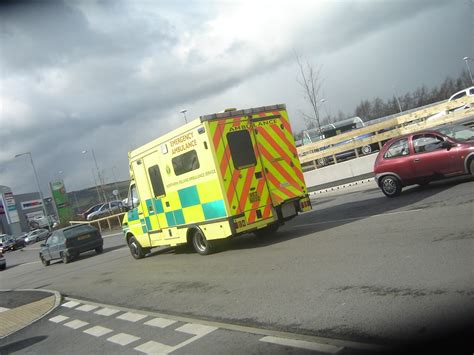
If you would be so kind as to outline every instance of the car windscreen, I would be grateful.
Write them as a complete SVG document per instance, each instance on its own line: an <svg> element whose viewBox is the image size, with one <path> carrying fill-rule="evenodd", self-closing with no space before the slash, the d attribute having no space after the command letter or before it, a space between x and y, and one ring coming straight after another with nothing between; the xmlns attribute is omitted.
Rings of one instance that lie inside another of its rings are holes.
<svg viewBox="0 0 474 355"><path fill-rule="evenodd" d="M451 138L459 141L463 141L474 140L474 129L465 126L459 125L455 125L453 126L448 126L437 129L437 131Z"/></svg>
<svg viewBox="0 0 474 355"><path fill-rule="evenodd" d="M94 229L87 225L78 225L80 226L75 226L75 227L64 230L64 236L67 238L73 237L79 235L77 234L89 233L93 231Z"/></svg>

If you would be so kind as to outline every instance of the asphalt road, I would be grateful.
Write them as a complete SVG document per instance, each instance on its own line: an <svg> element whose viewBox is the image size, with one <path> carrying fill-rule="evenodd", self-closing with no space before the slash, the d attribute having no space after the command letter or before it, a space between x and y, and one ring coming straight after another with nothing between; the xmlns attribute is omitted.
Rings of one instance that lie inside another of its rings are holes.
<svg viewBox="0 0 474 355"><path fill-rule="evenodd" d="M313 211L304 214L286 224L275 236L260 240L250 235L233 239L221 252L205 257L197 255L187 248L161 250L140 261L132 259L120 236L107 238L103 255L85 254L79 260L66 265L57 262L46 268L39 264L37 250L16 251L7 254L8 269L2 273L1 288L40 288L53 289L72 297L126 307L268 329L357 341L390 344L437 338L457 330L472 329L474 316L474 179L469 177L434 183L426 187L406 188L399 198L388 199L372 184L317 196L313 201Z"/></svg>

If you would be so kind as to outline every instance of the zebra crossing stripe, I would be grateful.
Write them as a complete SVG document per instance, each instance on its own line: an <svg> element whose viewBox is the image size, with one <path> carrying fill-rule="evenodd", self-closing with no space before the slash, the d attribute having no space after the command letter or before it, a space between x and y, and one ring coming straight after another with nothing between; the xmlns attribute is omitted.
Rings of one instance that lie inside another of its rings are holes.
<svg viewBox="0 0 474 355"><path fill-rule="evenodd" d="M149 341L133 349L142 352L146 354L167 354L174 350L174 347L169 346L158 342L153 341Z"/></svg>
<svg viewBox="0 0 474 355"><path fill-rule="evenodd" d="M118 334L108 338L107 341L124 346L136 341L137 341L141 338L128 334L124 333L120 333Z"/></svg>
<svg viewBox="0 0 474 355"><path fill-rule="evenodd" d="M84 330L83 332L87 334L92 335L96 337L99 337L103 335L108 334L114 330L107 328L99 326L94 326L94 327Z"/></svg>
<svg viewBox="0 0 474 355"><path fill-rule="evenodd" d="M153 319L148 321L143 324L151 326L155 327L164 328L165 328L172 324L176 323L176 321L168 319L162 318L155 318Z"/></svg>
<svg viewBox="0 0 474 355"><path fill-rule="evenodd" d="M66 326L73 329L77 329L85 326L89 324L89 323L78 320L74 320L64 324Z"/></svg>

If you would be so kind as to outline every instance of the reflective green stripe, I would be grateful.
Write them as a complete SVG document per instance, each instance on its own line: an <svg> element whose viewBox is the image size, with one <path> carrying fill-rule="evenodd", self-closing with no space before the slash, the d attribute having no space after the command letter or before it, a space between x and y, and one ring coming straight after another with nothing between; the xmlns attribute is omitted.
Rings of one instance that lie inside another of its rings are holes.
<svg viewBox="0 0 474 355"><path fill-rule="evenodd" d="M183 208L198 205L200 204L200 201L197 189L198 188L194 185L184 189L178 190L178 194L180 199L182 209Z"/></svg>
<svg viewBox="0 0 474 355"><path fill-rule="evenodd" d="M226 215L225 206L223 200L217 200L217 201L206 203L201 205L203 210L204 214L206 220L218 218L227 216Z"/></svg>

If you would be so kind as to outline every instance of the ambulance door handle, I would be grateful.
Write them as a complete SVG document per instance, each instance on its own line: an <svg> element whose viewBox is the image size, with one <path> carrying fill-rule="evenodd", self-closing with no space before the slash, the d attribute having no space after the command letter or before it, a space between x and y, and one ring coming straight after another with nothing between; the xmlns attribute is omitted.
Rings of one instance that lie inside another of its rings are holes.
<svg viewBox="0 0 474 355"><path fill-rule="evenodd" d="M262 173L260 172L256 172L255 174L255 178L258 179L262 178Z"/></svg>
<svg viewBox="0 0 474 355"><path fill-rule="evenodd" d="M170 207L170 205L169 201L166 201L165 203L166 207Z"/></svg>
<svg viewBox="0 0 474 355"><path fill-rule="evenodd" d="M255 191L255 189L257 188L254 187L250 188L250 191Z"/></svg>

